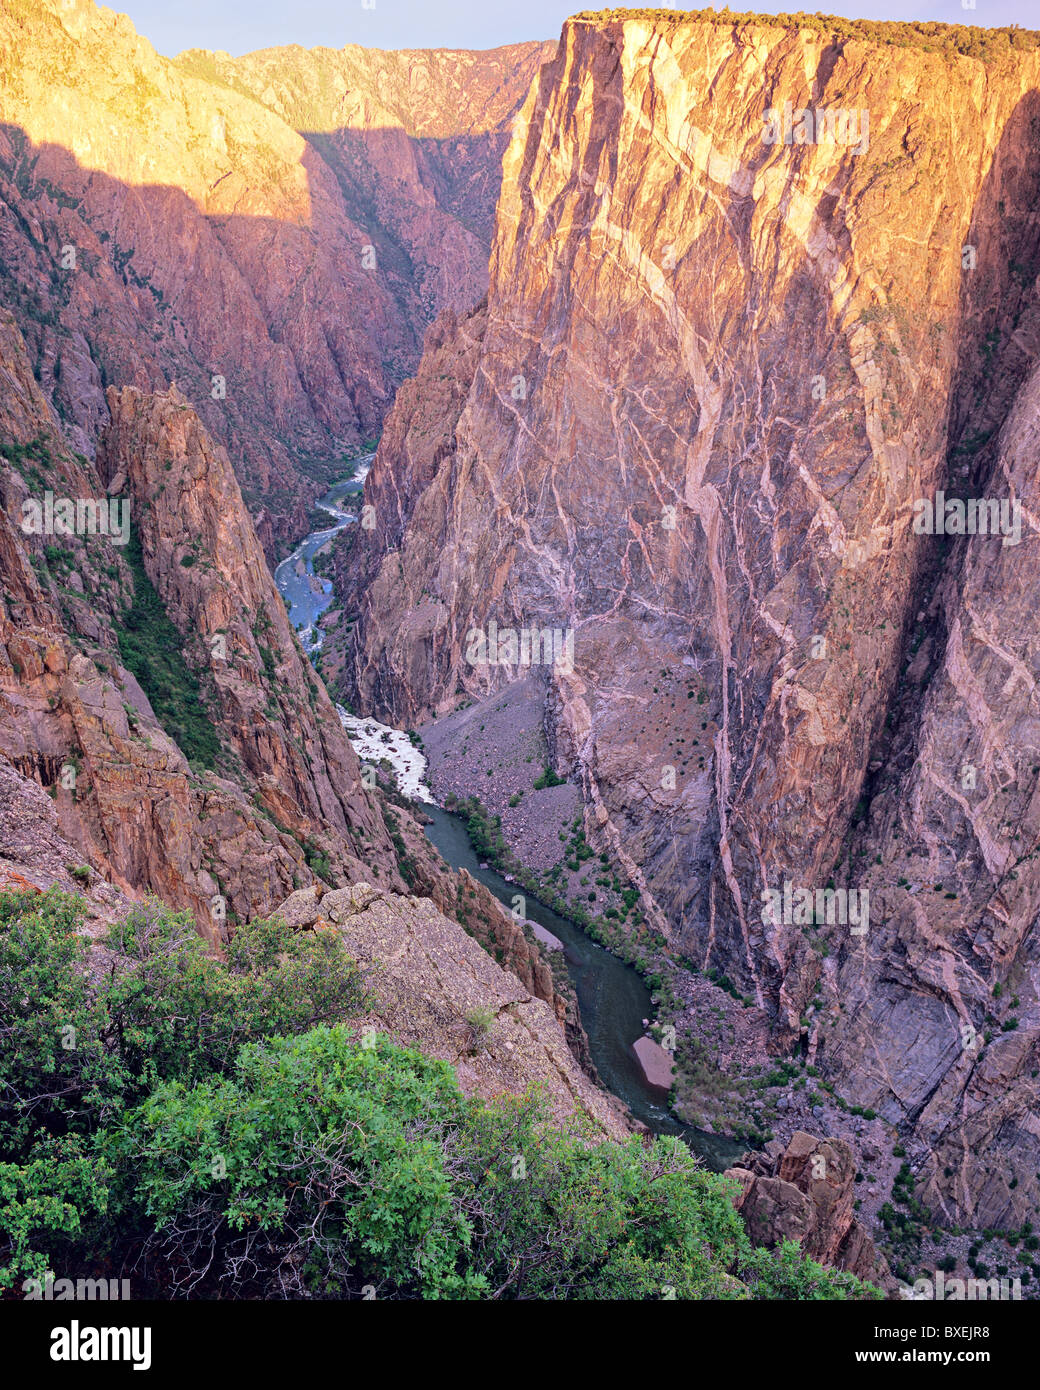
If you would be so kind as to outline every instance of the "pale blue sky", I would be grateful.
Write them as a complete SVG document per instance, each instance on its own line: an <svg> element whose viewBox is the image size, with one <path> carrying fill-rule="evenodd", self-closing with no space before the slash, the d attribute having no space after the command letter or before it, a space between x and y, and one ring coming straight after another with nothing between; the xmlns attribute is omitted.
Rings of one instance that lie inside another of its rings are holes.
<svg viewBox="0 0 1040 1390"><path fill-rule="evenodd" d="M109 7L129 14L138 30L168 56L188 47L223 49L238 54L259 48L294 43L304 46L340 47L348 43L387 48L420 47L484 48L526 40L556 38L567 15L595 5L539 0L501 3L497 0L367 0L368 8L362 0L173 0L116 0ZM1040 0L976 0L975 10L964 10L961 0L844 0L814 5L808 0L751 0L744 6L735 0L731 7L765 14L803 10L877 19L930 20L991 26L1017 23L1027 28L1040 27Z"/></svg>

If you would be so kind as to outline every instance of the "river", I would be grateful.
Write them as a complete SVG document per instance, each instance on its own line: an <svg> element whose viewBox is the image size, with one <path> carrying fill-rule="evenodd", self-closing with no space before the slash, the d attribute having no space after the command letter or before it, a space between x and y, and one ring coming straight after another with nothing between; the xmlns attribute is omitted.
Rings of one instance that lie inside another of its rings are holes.
<svg viewBox="0 0 1040 1390"><path fill-rule="evenodd" d="M649 990L637 972L588 937L578 926L526 895L525 916L562 941L568 971L574 983L593 1061L605 1086L626 1103L634 1115L656 1133L678 1135L716 1172L735 1162L745 1146L733 1140L680 1124L668 1108L666 1093L648 1082L632 1046L645 1032L643 1020L654 1017ZM359 719L337 706L348 737L364 762L386 757L395 769L402 793L424 803L420 809L432 819L426 829L429 839L452 868L465 868L510 909L518 888L478 861L462 821L434 804L424 781L425 759L403 731L391 729L372 719ZM332 603L332 583L313 574L313 559L338 532L356 521L356 516L341 509L345 496L359 493L371 464L370 454L353 461L355 472L333 485L318 504L332 516L334 525L310 534L275 571L275 581L305 650L312 658L320 649L324 635L317 621Z"/></svg>
<svg viewBox="0 0 1040 1390"><path fill-rule="evenodd" d="M680 1124L668 1108L665 1093L648 1084L632 1045L645 1031L642 1020L654 1017L650 991L636 971L588 937L578 926L525 894L524 915L562 941L569 975L573 981L594 1064L605 1086L627 1104L634 1115L656 1133L680 1135L710 1168L720 1171L735 1162L747 1145ZM445 860L455 868L463 868L480 881L508 908L521 889L478 861L462 821L434 804L421 807L433 819L426 833Z"/></svg>
<svg viewBox="0 0 1040 1390"><path fill-rule="evenodd" d="M334 523L330 527L310 533L292 553L276 567L274 574L276 585L284 600L292 625L296 628L304 649L312 658L320 649L325 636L317 621L332 603L332 582L314 574L313 559L347 525L356 524L357 516L341 509L346 497L361 494L365 478L370 470L373 455L368 454L346 462L353 470L350 475L334 483L316 505L330 514Z"/></svg>

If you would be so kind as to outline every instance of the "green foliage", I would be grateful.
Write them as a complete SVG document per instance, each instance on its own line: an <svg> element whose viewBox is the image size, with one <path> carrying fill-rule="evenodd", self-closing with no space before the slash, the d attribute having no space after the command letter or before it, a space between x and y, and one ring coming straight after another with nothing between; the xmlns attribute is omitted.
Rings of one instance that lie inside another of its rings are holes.
<svg viewBox="0 0 1040 1390"><path fill-rule="evenodd" d="M471 1029L471 1052L478 1052L482 1050L491 1038L495 1017L495 1011L486 1007L480 1007L470 1011L465 1018Z"/></svg>
<svg viewBox="0 0 1040 1390"><path fill-rule="evenodd" d="M274 1294L279 1290L340 1296L357 1289L355 1271L378 1286L387 1281L411 1291L464 1293L465 1280L454 1274L454 1253L466 1235L465 1220L453 1210L439 1137L461 1102L450 1067L416 1053L356 1046L341 1026L243 1049L234 1079L219 1078L189 1088L178 1082L162 1088L109 1139L108 1147L124 1175L124 1201L142 1219L154 1221L175 1284L197 1281L208 1258L195 1244L200 1232L231 1260L248 1247L256 1264L254 1294ZM182 1221L191 1212L191 1239L177 1238Z"/></svg>
<svg viewBox="0 0 1040 1390"><path fill-rule="evenodd" d="M239 929L223 962L210 953L186 916L146 903L112 929L101 967L83 934L83 900L53 891L0 896L0 1289L62 1269L134 1262L139 1290L152 1296L349 1297L372 1285L379 1297L449 1299L847 1298L875 1296L864 1284L804 1260L794 1245L770 1255L751 1247L724 1178L706 1171L678 1139L607 1141L586 1121L556 1122L539 1093L487 1103L462 1096L451 1066L383 1040L359 1042L339 1019L369 1005L337 931L293 932L275 919ZM491 1026L476 1009L470 1027Z"/></svg>
<svg viewBox="0 0 1040 1390"><path fill-rule="evenodd" d="M452 1298L631 1299L768 1296L839 1298L868 1293L858 1281L803 1261L795 1246L774 1257L755 1251L731 1202L727 1180L703 1170L679 1140L597 1142L588 1130L559 1128L537 1093L487 1104L462 1097L449 1066L383 1040L363 1048L340 1026L243 1048L235 1075L190 1086L174 1082L161 1088L110 1137L105 1151L121 1173L120 1210L156 1227L147 1251L183 1290L220 1279L230 1269L248 1268L247 1296L348 1296L371 1284L380 1297Z"/></svg>
<svg viewBox="0 0 1040 1390"><path fill-rule="evenodd" d="M796 1242L786 1239L776 1250L753 1248L741 1256L736 1263L737 1274L753 1287L757 1298L776 1300L832 1300L836 1298L875 1300L883 1299L883 1292L850 1274L838 1273L805 1256Z"/></svg>
<svg viewBox="0 0 1040 1390"><path fill-rule="evenodd" d="M271 630L270 616L264 611L254 624L252 630L263 667L266 681L269 686L275 685L277 678L277 664L275 654L267 640Z"/></svg>
<svg viewBox="0 0 1040 1390"><path fill-rule="evenodd" d="M112 1171L98 1156L85 1151L80 1136L46 1137L37 1141L26 1163L0 1162L0 1291L21 1279L34 1278L43 1282L53 1269L55 1255L64 1253L79 1239L93 1231L106 1210ZM45 1244L49 1253L44 1254L40 1247Z"/></svg>
<svg viewBox="0 0 1040 1390"><path fill-rule="evenodd" d="M322 851L312 842L307 842L305 849L307 866L322 880L331 885L333 881L331 865L327 854Z"/></svg>
<svg viewBox="0 0 1040 1390"><path fill-rule="evenodd" d="M563 785L566 779L557 775L550 765L545 765L542 774L534 781L533 786L535 790L539 790L552 787Z"/></svg>
<svg viewBox="0 0 1040 1390"><path fill-rule="evenodd" d="M24 466L28 459L49 466L54 462L49 440L42 434L22 445L10 441L0 443L0 455L17 468L24 472L28 471L40 477L38 470L26 470Z"/></svg>
<svg viewBox="0 0 1040 1390"><path fill-rule="evenodd" d="M400 830L400 819L386 804L385 800L381 799L382 818L394 847L399 871L403 880L410 889L416 891L420 884L420 870L415 857L411 854Z"/></svg>
<svg viewBox="0 0 1040 1390"><path fill-rule="evenodd" d="M485 860L500 871L514 869L513 857L501 830L500 817L492 816L475 795L463 800L446 803L465 823L474 851L480 859Z"/></svg>
<svg viewBox="0 0 1040 1390"><path fill-rule="evenodd" d="M139 533L133 526L126 556L134 579L134 597L131 606L126 610L118 637L120 657L144 690L163 729L179 746L189 761L210 769L216 768L220 753L220 744L215 728L203 708L198 681L184 659L181 639L145 571Z"/></svg>
<svg viewBox="0 0 1040 1390"><path fill-rule="evenodd" d="M59 1203L40 1206L46 1183L36 1181L55 1141L84 1143L53 1158L55 1194L67 1189L86 1197L90 1139L157 1085L174 1078L189 1082L231 1069L242 1044L272 1035L300 1033L318 1022L359 1011L368 1002L361 978L336 931L294 933L277 920L241 927L232 942L226 964L210 954L187 914L174 914L154 903L137 906L111 933L108 945L119 954L92 984L87 972L88 938L82 934L83 900L52 889L44 895L0 893L0 1189L10 1204L54 1217L56 1239L76 1229L76 1218ZM0 1225L0 1266L18 1256L29 1274L40 1263L19 1245L30 1228L29 1215L9 1215Z"/></svg>
<svg viewBox="0 0 1040 1390"><path fill-rule="evenodd" d="M107 1065L100 1028L82 969L87 943L77 932L83 912L81 899L52 890L43 895L0 893L0 1158L23 1158L41 1127L61 1132L73 1125L91 1097L105 1089Z"/></svg>

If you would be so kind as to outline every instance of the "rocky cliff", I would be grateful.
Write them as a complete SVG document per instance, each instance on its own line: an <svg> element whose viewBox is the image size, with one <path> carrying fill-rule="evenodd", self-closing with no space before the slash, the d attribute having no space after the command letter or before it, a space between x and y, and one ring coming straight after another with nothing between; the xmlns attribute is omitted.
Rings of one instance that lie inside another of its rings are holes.
<svg viewBox="0 0 1040 1390"><path fill-rule="evenodd" d="M560 1119L576 1111L589 1116L602 1131L618 1139L632 1133L623 1107L591 1082L578 1065L553 1010L510 970L501 967L428 898L389 894L363 882L316 898L314 890L300 890L282 905L281 914L289 924L306 930L339 929L350 953L365 969L377 997L373 1014L357 1027L373 1026L400 1042L453 1063L464 1091L489 1098L504 1093L520 1094L533 1082L539 1083L552 1110Z"/></svg>
<svg viewBox="0 0 1040 1390"><path fill-rule="evenodd" d="M509 126L549 45L531 44L487 54L384 54L373 64L362 50L275 50L238 60L200 52L164 59L122 17L87 0L6 0L0 20L0 301L15 313L44 393L79 451L91 458L107 416L106 389L112 385L159 391L177 381L215 439L232 454L262 541L270 554L304 531L308 507L360 441L377 436L397 385L417 361L424 327L446 305L467 310L485 292L491 219Z"/></svg>
<svg viewBox="0 0 1040 1390"><path fill-rule="evenodd" d="M532 1016L539 1049L512 1069L526 1080L560 1080L559 1049L583 1057L587 1047L570 993L561 993L536 946L482 885L446 869L399 798L394 808L362 783L359 764L323 684L303 656L267 567L225 450L215 444L183 395L111 388L96 467L71 453L30 370L22 339L10 315L0 311L0 580L0 886L58 887L87 894L93 919L109 921L144 891L189 910L216 945L242 921L268 914L304 884L379 883L382 902L414 918L420 900L401 897L409 888L423 894L442 949L485 957L494 979L512 978L510 1005ZM49 494L56 511L63 498L92 500L127 524L118 534L27 534L24 523ZM566 1064L575 1074L573 1103L595 1091L570 1054ZM470 1007L491 1007L474 986Z"/></svg>
<svg viewBox="0 0 1040 1390"><path fill-rule="evenodd" d="M842 1140L821 1140L803 1131L796 1132L786 1148L778 1144L779 1153L746 1154L741 1165L726 1171L726 1176L741 1184L734 1199L754 1244L772 1247L793 1239L808 1254L826 1264L851 1272L879 1286L893 1285L884 1261L878 1257L870 1236L854 1215L855 1158L848 1144Z"/></svg>
<svg viewBox="0 0 1040 1390"><path fill-rule="evenodd" d="M535 79L505 158L486 314L444 327L390 420L366 493L375 525L353 543L360 585L345 598L359 613L349 674L359 704L407 726L529 673L514 653L491 665L472 641L491 629L554 629L573 638L573 662L540 665L555 765L581 782L589 834L627 868L651 920L698 968L719 970L770 1016L778 1049L806 1046L839 1091L900 1127L943 1219L1013 1224L1038 1203L1036 921L1037 660L1027 610L1038 602L1032 505L1040 247L1040 56L1028 34L981 58L879 26L869 33L657 12L619 12L568 21L556 57ZM914 527L920 501L949 497L1020 499L1021 544L979 534L952 540ZM764 894L785 886L870 892L868 930L834 916L764 912ZM450 361L459 377L450 389L439 378Z"/></svg>
<svg viewBox="0 0 1040 1390"><path fill-rule="evenodd" d="M188 906L215 937L227 922L269 911L296 885L313 880L315 870L356 878L364 855L374 873L403 888L392 843L376 805L361 786L358 764L320 681L309 679L226 457L178 392L146 397L132 388L111 398L112 424L99 449L106 476L68 448L32 375L19 332L7 314L0 316L0 441L5 459L0 475L0 574L3 580L0 638L0 751L19 773L53 796L61 830L85 859L127 891L151 890L177 906ZM34 532L33 506L43 508L48 494L55 502L90 499L127 524L125 534Z"/></svg>

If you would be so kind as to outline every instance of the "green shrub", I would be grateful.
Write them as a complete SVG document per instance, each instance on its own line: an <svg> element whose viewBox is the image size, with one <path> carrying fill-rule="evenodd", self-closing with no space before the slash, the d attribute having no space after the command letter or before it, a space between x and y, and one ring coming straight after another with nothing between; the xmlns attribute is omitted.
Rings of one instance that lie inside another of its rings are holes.
<svg viewBox="0 0 1040 1390"><path fill-rule="evenodd" d="M174 914L155 903L138 904L111 932L108 945L120 954L92 985L86 968L89 939L80 933L84 914L83 899L51 889L44 895L0 893L0 1201L7 1204L0 1226L0 1289L13 1278L12 1261L18 1261L24 1277L37 1274L45 1253L24 1245L31 1231L53 1231L52 1250L81 1225L73 1199L77 1191L93 1210L91 1141L129 1107L140 1103L155 1085L175 1078L190 1082L231 1069L242 1044L276 1034L292 1034L363 1009L369 997L337 931L294 933L278 920L240 927L223 962L211 955L187 914ZM47 1164L54 1169L54 1194L69 1191L70 1200L42 1202Z"/></svg>
<svg viewBox="0 0 1040 1390"><path fill-rule="evenodd" d="M557 775L553 769L549 766L545 765L542 773L535 781L533 785L534 789L537 790L563 785L566 779Z"/></svg>
<svg viewBox="0 0 1040 1390"><path fill-rule="evenodd" d="M118 639L121 660L141 685L162 728L178 745L188 760L209 769L216 769L221 750L217 733L203 706L198 681L184 659L181 636L171 621L145 570L139 534L135 526L125 553L134 578L134 597L131 605L124 613Z"/></svg>
<svg viewBox="0 0 1040 1390"><path fill-rule="evenodd" d="M731 1201L732 1183L705 1170L678 1139L607 1141L586 1121L556 1122L539 1093L487 1102L464 1098L449 1064L368 1036L360 1042L340 1019L370 1005L336 931L292 932L276 919L239 928L223 962L209 952L186 915L143 903L112 930L102 970L87 959L83 900L52 890L47 895L0 894L0 1288L67 1269L123 1266L132 1260L141 1296L347 1297L373 1285L379 1297L458 1299L859 1298L877 1294L850 1276L823 1270L791 1246L774 1253L754 1250Z"/></svg>
<svg viewBox="0 0 1040 1390"><path fill-rule="evenodd" d="M120 1173L118 1211L135 1227L154 1222L146 1253L180 1289L213 1287L230 1270L247 1270L240 1292L254 1297L297 1295L345 1297L370 1284L379 1297L597 1299L860 1296L868 1291L857 1281L804 1260L794 1245L774 1255L752 1249L723 1178L705 1171L677 1139L598 1141L587 1128L560 1129L537 1094L487 1103L463 1098L449 1065L380 1039L371 1049L358 1045L343 1027L322 1027L292 1040L279 1039L243 1048L235 1075L189 1086L176 1082L163 1086L110 1137L105 1151Z"/></svg>

